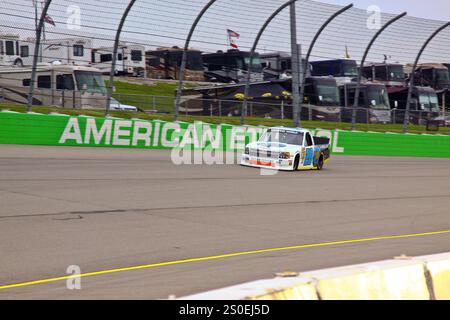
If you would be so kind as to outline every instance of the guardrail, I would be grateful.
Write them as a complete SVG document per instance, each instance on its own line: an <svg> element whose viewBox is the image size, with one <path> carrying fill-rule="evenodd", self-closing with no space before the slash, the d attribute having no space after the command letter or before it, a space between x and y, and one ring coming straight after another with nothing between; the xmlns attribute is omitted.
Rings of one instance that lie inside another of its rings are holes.
<svg viewBox="0 0 450 320"><path fill-rule="evenodd" d="M278 277L274 279L262 280L226 288L180 298L182 300L450 300L450 252L438 255L424 256L412 258L403 256L390 260L344 267L305 272L293 277Z"/></svg>
<svg viewBox="0 0 450 320"><path fill-rule="evenodd" d="M246 144L259 139L267 128L262 126L235 126L227 124L211 124L200 122L193 123L181 122L168 122L157 120L98 118L84 116L54 115L49 115L30 113L0 112L0 144L44 145L55 146L110 147L152 149L171 149L176 147L200 150L212 150L240 152L244 149ZM316 136L330 138L332 154L348 155L396 156L450 158L450 135L402 134L316 129L312 131Z"/></svg>

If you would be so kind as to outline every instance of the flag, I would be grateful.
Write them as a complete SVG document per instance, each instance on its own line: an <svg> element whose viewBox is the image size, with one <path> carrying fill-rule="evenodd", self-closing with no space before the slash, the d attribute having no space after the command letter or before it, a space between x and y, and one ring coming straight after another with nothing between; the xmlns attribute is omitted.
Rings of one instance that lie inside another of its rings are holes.
<svg viewBox="0 0 450 320"><path fill-rule="evenodd" d="M232 38L235 38L239 39L240 38L240 34L232 30L228 29L227 30L230 46L235 49L238 49L238 45L237 45L235 40Z"/></svg>
<svg viewBox="0 0 450 320"><path fill-rule="evenodd" d="M349 53L347 45L345 47L345 58L347 59L351 59L351 57Z"/></svg>
<svg viewBox="0 0 450 320"><path fill-rule="evenodd" d="M47 14L44 18L44 20L45 22L54 26L56 26L56 25L53 19L48 15Z"/></svg>
<svg viewBox="0 0 450 320"><path fill-rule="evenodd" d="M231 37L229 38L234 37L239 39L240 38L240 34L232 30L228 29L227 28L228 36Z"/></svg>
<svg viewBox="0 0 450 320"><path fill-rule="evenodd" d="M238 49L238 46L233 39L230 38L230 46L234 49Z"/></svg>

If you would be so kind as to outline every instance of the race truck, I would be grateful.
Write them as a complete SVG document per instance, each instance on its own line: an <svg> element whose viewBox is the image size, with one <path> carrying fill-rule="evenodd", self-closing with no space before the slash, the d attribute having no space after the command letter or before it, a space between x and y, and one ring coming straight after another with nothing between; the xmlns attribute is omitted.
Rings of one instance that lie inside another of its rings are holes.
<svg viewBox="0 0 450 320"><path fill-rule="evenodd" d="M273 127L275 128L269 128L259 141L248 144L241 158L241 165L246 166L260 168L272 169L284 171L310 170L314 169L318 170L322 170L324 164L328 162L330 158L330 139L326 138L316 137L308 130L297 128Z"/></svg>

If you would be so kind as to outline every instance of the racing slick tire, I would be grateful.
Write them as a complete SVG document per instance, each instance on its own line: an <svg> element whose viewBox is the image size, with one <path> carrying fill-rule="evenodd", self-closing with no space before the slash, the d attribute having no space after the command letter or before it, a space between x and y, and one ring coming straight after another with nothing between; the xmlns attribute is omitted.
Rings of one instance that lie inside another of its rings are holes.
<svg viewBox="0 0 450 320"><path fill-rule="evenodd" d="M321 155L318 162L317 166L317 170L320 171L323 169L324 162L323 155Z"/></svg>
<svg viewBox="0 0 450 320"><path fill-rule="evenodd" d="M300 156L298 155L296 155L294 162L293 169L294 173L296 171L298 171L298 169L300 162Z"/></svg>

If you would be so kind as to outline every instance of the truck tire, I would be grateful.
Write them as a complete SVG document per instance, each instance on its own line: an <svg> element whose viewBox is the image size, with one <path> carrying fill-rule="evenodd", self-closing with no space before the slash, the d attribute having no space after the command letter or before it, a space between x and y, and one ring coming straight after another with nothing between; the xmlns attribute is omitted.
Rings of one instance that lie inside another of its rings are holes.
<svg viewBox="0 0 450 320"><path fill-rule="evenodd" d="M324 161L323 155L321 155L318 162L317 166L317 170L320 171L323 169Z"/></svg>
<svg viewBox="0 0 450 320"><path fill-rule="evenodd" d="M298 155L297 154L294 161L293 172L299 171L298 170L298 169L300 162L300 156Z"/></svg>

